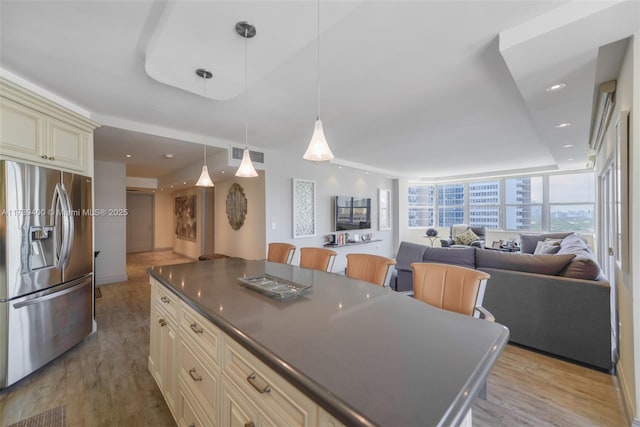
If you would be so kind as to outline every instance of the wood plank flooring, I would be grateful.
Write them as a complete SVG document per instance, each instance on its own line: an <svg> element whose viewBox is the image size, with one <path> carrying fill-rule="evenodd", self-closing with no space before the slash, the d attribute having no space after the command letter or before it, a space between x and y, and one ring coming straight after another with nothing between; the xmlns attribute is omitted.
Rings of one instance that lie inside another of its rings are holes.
<svg viewBox="0 0 640 427"><path fill-rule="evenodd" d="M103 297L96 300L96 316L98 332L40 370L0 393L0 426L5 426L61 405L66 407L67 426L154 426L176 426L153 379L147 369L149 338L149 287L146 272L147 266L191 262L168 251L128 255L127 270L129 281L100 287ZM509 345L503 353L489 378L487 401L478 400L473 409L473 427L526 426L575 426L620 427L631 425L625 418L621 394L614 376Z"/></svg>

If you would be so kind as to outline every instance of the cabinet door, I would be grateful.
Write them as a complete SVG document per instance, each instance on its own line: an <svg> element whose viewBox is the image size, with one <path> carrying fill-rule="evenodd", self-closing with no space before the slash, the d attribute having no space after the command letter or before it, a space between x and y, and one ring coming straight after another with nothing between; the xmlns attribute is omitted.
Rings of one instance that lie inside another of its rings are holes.
<svg viewBox="0 0 640 427"><path fill-rule="evenodd" d="M47 142L46 153L51 164L62 167L82 171L86 168L85 162L87 147L89 140L89 133L56 119L50 118L47 122L48 135Z"/></svg>
<svg viewBox="0 0 640 427"><path fill-rule="evenodd" d="M162 384L161 365L161 353L160 349L162 332L161 327L162 322L166 322L166 320L154 303L151 304L150 323L150 352L148 360L148 368L155 380L161 391L163 388ZM152 294L154 292L152 287Z"/></svg>
<svg viewBox="0 0 640 427"><path fill-rule="evenodd" d="M38 162L46 161L40 156L44 154L44 116L37 112L14 102L4 98L0 98L0 145L2 154L13 157Z"/></svg>
<svg viewBox="0 0 640 427"><path fill-rule="evenodd" d="M175 400L177 388L177 370L178 368L175 357L177 348L176 329L176 325L174 321L167 317L166 323L161 325L161 340L160 344L161 362L162 390L168 405L175 418Z"/></svg>
<svg viewBox="0 0 640 427"><path fill-rule="evenodd" d="M250 399L241 391L235 385L232 380L223 376L222 387L223 391L222 396L222 425L232 427L276 427L289 425L280 419L271 418L258 409Z"/></svg>

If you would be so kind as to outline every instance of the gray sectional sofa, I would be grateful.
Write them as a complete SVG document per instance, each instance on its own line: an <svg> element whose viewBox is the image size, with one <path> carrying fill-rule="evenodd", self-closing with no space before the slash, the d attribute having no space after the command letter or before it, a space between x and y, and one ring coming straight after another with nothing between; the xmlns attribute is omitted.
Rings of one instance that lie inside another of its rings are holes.
<svg viewBox="0 0 640 427"><path fill-rule="evenodd" d="M396 259L396 268L390 284L393 289L402 292L412 292L413 280L410 266L412 262L440 262L464 266L484 271L492 275L487 284L482 305L492 313L498 322L510 328L510 342L526 346L605 370L613 370L614 364L612 337L613 323L611 312L610 287L586 242L581 236L572 233L554 234L521 235L521 253L511 253L471 247L467 248L434 248L407 242L401 243ZM536 249L538 242L544 242L545 247L538 254L528 253ZM549 248L546 242L550 240L556 248Z"/></svg>

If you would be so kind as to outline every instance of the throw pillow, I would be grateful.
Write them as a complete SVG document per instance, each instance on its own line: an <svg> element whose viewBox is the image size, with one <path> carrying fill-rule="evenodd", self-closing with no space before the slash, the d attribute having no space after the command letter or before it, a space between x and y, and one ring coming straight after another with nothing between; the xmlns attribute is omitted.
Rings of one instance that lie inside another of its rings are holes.
<svg viewBox="0 0 640 427"><path fill-rule="evenodd" d="M470 229L469 229L464 232L453 237L456 243L456 244L465 245L469 245L473 242L479 239L479 237Z"/></svg>
<svg viewBox="0 0 640 427"><path fill-rule="evenodd" d="M558 244L549 243L545 240L544 242L538 242L536 248L534 252L534 254L556 254L560 249L560 245L558 241Z"/></svg>
<svg viewBox="0 0 640 427"><path fill-rule="evenodd" d="M562 239L574 233L572 232L567 232L563 233L552 233L530 234L520 234L520 241L521 253L527 253L532 254L536 247L538 241L543 241L547 238L556 239Z"/></svg>

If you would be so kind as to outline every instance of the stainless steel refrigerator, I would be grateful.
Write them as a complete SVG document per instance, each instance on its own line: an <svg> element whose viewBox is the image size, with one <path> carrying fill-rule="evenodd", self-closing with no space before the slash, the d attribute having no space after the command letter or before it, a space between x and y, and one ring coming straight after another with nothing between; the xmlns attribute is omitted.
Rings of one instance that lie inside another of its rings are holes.
<svg viewBox="0 0 640 427"><path fill-rule="evenodd" d="M91 204L92 194L91 178L62 171L0 159L0 389L7 387L56 358L92 333L93 317L93 261Z"/></svg>

